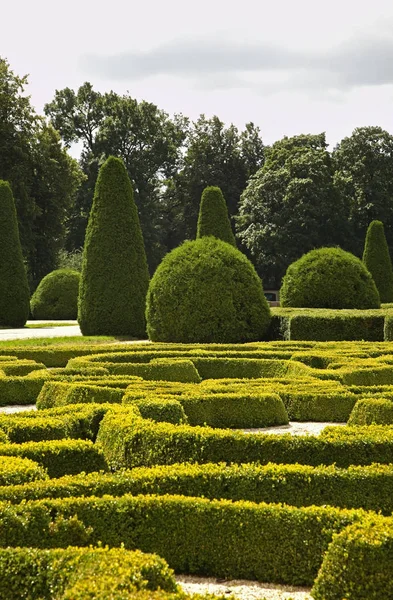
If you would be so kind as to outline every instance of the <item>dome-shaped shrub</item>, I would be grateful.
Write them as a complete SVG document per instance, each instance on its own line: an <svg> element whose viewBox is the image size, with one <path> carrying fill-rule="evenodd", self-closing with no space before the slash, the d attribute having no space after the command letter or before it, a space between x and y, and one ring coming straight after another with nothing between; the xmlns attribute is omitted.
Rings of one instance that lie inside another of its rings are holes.
<svg viewBox="0 0 393 600"><path fill-rule="evenodd" d="M59 269L50 273L43 278L38 286L31 299L31 312L34 319L77 319L77 305L80 276L79 272L69 269Z"/></svg>
<svg viewBox="0 0 393 600"><path fill-rule="evenodd" d="M252 264L239 250L224 242L213 237L204 237L195 241L186 242L168 254L156 270L149 287L147 299L147 326L149 338L154 341L195 343L234 343L261 340L266 332L270 319L270 310L264 296L261 282Z"/></svg>
<svg viewBox="0 0 393 600"><path fill-rule="evenodd" d="M373 279L360 259L349 253L339 248L321 248L309 252L288 267L280 293L281 306L286 307L307 307L340 309L348 308L367 309L380 307L379 295Z"/></svg>

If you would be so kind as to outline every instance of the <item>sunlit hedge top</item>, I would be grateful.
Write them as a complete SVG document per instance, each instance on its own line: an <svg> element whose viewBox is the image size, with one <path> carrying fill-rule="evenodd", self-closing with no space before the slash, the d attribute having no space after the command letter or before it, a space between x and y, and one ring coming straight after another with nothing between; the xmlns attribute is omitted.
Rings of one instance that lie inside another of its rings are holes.
<svg viewBox="0 0 393 600"><path fill-rule="evenodd" d="M266 332L270 319L270 310L264 296L261 282L252 264L241 252L230 245L213 237L204 237L198 240L185 243L166 256L152 278L147 297L147 314L148 334L151 340L174 342L234 343L261 340Z"/></svg>
<svg viewBox="0 0 393 600"><path fill-rule="evenodd" d="M280 294L281 305L285 307L344 308L367 309L380 307L379 295L373 279L360 259L349 253L339 248L320 248L309 252L288 267L282 286Z"/></svg>

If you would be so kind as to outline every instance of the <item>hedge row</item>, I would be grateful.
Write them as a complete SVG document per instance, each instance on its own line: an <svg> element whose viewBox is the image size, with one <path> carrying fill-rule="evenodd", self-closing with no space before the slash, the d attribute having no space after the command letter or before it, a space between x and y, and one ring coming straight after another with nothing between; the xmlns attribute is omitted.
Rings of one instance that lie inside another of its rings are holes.
<svg viewBox="0 0 393 600"><path fill-rule="evenodd" d="M67 474L76 474L84 471L85 473L102 470L106 470L107 466L102 452L99 447L90 441L78 440L52 440L54 441L34 442L29 442L21 444L0 444L0 457L7 456L12 456L28 458L36 462L45 469L50 477L60 477Z"/></svg>
<svg viewBox="0 0 393 600"><path fill-rule="evenodd" d="M39 480L44 480L48 479L47 472L37 463L27 458L23 458L14 456L2 456L0 464L0 486L13 486Z"/></svg>
<svg viewBox="0 0 393 600"><path fill-rule="evenodd" d="M71 545L105 544L158 553L178 573L201 574L229 578L238 578L309 586L314 581L326 550L334 532L338 532L348 525L362 519L367 513L360 510L348 510L329 507L313 507L299 508L282 505L260 504L175 496L134 496L126 495L120 498L106 496L102 498L76 498L36 501L15 505L0 502L0 518L2 522L0 533L0 546L65 547Z"/></svg>
<svg viewBox="0 0 393 600"><path fill-rule="evenodd" d="M131 551L120 548L95 548L89 547L45 550L33 548L12 548L0 549L0 597L9 600L19 600L23 598L30 600L49 600L55 597L60 600L82 598L97 598L96 589L102 594L106 590L107 598L115 598L115 592L124 599L140 590L176 592L177 586L172 573L164 559L154 555L144 554L139 551ZM83 589L89 593L81 595Z"/></svg>
<svg viewBox="0 0 393 600"><path fill-rule="evenodd" d="M374 515L370 515L360 522L352 524L333 537L312 590L312 595L315 600L340 600L344 598L348 600L390 600L393 596L393 519Z"/></svg>
<svg viewBox="0 0 393 600"><path fill-rule="evenodd" d="M8 441L15 443L73 438L78 439L87 439L95 441L102 418L113 405L105 404L86 404L68 405L40 411L29 411L8 415L0 415L0 431L4 433Z"/></svg>
<svg viewBox="0 0 393 600"><path fill-rule="evenodd" d="M123 395L122 390L99 386L95 386L84 383L73 383L55 382L47 381L43 386L37 399L37 408L42 409L51 408L57 406L63 406L69 404L98 403L120 403Z"/></svg>
<svg viewBox="0 0 393 600"><path fill-rule="evenodd" d="M358 427L337 427L327 428L318 436L302 436L259 434L250 434L206 427L195 427L165 423L155 423L124 411L107 411L101 423L97 439L102 448L109 466L114 469L191 462L205 463L210 462L244 463L255 462L262 464L273 462L284 464L297 463L315 465L336 463L338 467L347 467L351 465L368 465L376 462L384 464L393 463L393 430L382 426Z"/></svg>
<svg viewBox="0 0 393 600"><path fill-rule="evenodd" d="M26 500L50 498L101 496L105 495L120 496L127 494L175 494L213 499L244 500L259 503L284 503L295 506L328 505L344 508L361 508L389 515L393 512L393 465L352 466L347 469L341 469L334 466L283 465L271 464L266 465L246 464L241 465L207 464L183 464L119 471L115 473L100 473L82 474L43 481L35 481L27 485L11 485L0 489L0 500L16 504Z"/></svg>

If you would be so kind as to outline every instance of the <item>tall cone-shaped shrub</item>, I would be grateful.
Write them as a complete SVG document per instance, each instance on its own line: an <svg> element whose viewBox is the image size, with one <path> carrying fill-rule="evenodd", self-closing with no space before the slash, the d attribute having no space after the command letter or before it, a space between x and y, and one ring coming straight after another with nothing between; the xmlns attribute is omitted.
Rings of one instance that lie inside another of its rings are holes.
<svg viewBox="0 0 393 600"><path fill-rule="evenodd" d="M380 299L383 303L393 302L393 270L390 255L384 232L384 227L381 221L375 220L370 223L367 231L363 256L363 262L373 278L379 293Z"/></svg>
<svg viewBox="0 0 393 600"><path fill-rule="evenodd" d="M0 325L19 327L24 327L29 314L30 293L22 253L19 235L16 212L12 191L8 182L0 180Z"/></svg>
<svg viewBox="0 0 393 600"><path fill-rule="evenodd" d="M136 337L145 337L145 304L149 278L145 249L136 206L134 201L131 183L122 160L110 156L100 169L97 181L86 233L78 305L78 321L83 335L122 335Z"/></svg>
<svg viewBox="0 0 393 600"><path fill-rule="evenodd" d="M229 219L227 207L225 199L220 188L213 186L209 186L204 189L202 193L197 228L197 238L208 236L213 236L226 242L236 247L236 243Z"/></svg>

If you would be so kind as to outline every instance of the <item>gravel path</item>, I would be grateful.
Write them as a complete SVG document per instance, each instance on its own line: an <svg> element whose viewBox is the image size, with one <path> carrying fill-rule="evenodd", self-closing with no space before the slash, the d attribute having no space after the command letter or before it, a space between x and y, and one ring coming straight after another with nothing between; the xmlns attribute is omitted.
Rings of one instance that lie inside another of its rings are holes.
<svg viewBox="0 0 393 600"><path fill-rule="evenodd" d="M275 584L259 583L254 581L240 580L229 580L229 581L213 578L207 578L191 576L179 575L176 580L185 592L192 593L208 593L218 595L233 595L240 600L312 600L309 588L304 588L288 586L283 586Z"/></svg>

